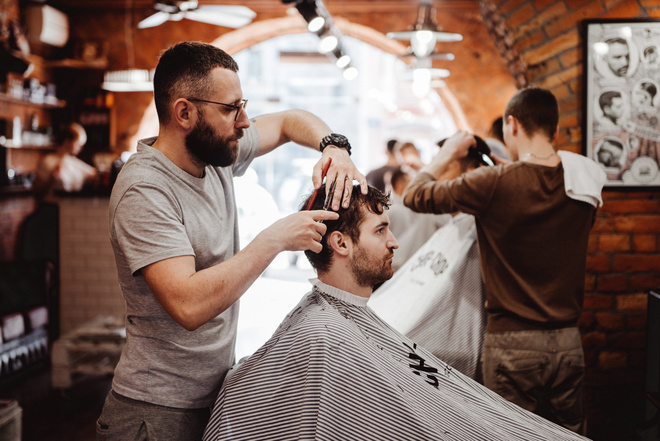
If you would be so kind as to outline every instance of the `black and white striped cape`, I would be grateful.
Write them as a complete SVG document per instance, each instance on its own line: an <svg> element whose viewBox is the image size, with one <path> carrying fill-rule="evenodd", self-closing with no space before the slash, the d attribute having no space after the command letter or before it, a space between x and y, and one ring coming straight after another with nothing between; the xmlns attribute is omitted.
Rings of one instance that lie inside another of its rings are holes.
<svg viewBox="0 0 660 441"><path fill-rule="evenodd" d="M486 440L490 441L581 440L585 438L518 407L447 365L382 321L366 304L366 300L314 280L314 288L283 321L272 337L248 359L229 373L220 392L204 435L204 441L231 440L379 440Z"/></svg>

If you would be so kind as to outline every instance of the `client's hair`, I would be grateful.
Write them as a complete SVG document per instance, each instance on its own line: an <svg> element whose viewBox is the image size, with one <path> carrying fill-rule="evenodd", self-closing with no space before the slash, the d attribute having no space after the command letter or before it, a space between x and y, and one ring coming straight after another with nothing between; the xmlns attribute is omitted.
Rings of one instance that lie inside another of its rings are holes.
<svg viewBox="0 0 660 441"><path fill-rule="evenodd" d="M324 221L327 227L326 233L322 239L323 250L317 253L307 250L305 254L313 268L318 272L323 273L329 269L333 251L327 246L327 238L331 232L336 231L347 234L354 243L358 243L359 237L359 229L366 213L365 209L376 214L382 214L390 205L389 197L378 189L369 185L367 195L362 194L360 185L353 185L351 200L348 208L340 207L338 211L339 216L338 220L328 220ZM318 210L323 208L326 192L326 187L324 183L318 191L310 210ZM301 210L305 209L313 193L301 204Z"/></svg>

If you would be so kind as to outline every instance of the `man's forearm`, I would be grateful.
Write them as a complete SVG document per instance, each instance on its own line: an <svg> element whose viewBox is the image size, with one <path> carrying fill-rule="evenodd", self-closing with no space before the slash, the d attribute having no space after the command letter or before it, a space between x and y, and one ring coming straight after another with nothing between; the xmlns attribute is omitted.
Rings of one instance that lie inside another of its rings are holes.
<svg viewBox="0 0 660 441"><path fill-rule="evenodd" d="M331 129L325 122L315 115L309 112L299 109L294 109L285 111L268 114L251 119L259 134L260 144L259 151L259 155L263 155L288 142L294 142L298 144L318 151L320 143L323 137L331 133Z"/></svg>
<svg viewBox="0 0 660 441"><path fill-rule="evenodd" d="M288 112L283 122L282 131L283 135L290 141L300 145L308 147L318 151L322 138L332 132L331 128L322 120L312 113L299 109L294 109Z"/></svg>
<svg viewBox="0 0 660 441"><path fill-rule="evenodd" d="M416 212L442 214L450 210L444 210L441 203L444 199L442 196L446 186L446 182L438 182L433 175L425 171L420 171L410 185L405 189L403 201L404 205Z"/></svg>

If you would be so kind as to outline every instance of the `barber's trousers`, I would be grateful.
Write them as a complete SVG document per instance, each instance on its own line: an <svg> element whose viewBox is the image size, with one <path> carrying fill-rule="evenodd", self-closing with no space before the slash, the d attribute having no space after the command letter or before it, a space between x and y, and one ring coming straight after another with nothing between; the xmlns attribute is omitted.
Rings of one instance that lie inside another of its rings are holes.
<svg viewBox="0 0 660 441"><path fill-rule="evenodd" d="M198 409L180 409L161 406L135 400L122 396L111 390L106 399L101 415L97 421L96 434L97 441L200 441L207 423L210 417L210 408Z"/></svg>
<svg viewBox="0 0 660 441"><path fill-rule="evenodd" d="M550 331L522 331L499 333L486 333L484 337L482 360L483 366L484 385L498 394L521 407L582 435L586 435L586 424L583 405L584 358L579 328L566 328Z"/></svg>

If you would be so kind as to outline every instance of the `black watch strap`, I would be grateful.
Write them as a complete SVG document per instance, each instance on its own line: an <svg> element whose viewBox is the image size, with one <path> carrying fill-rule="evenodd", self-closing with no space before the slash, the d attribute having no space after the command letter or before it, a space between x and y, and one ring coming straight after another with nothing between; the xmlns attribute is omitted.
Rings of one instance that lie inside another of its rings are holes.
<svg viewBox="0 0 660 441"><path fill-rule="evenodd" d="M351 152L351 146L348 140L345 136L336 133L332 133L325 136L322 140L320 144L320 151L323 152L326 147L331 145L336 147L345 149L350 156Z"/></svg>

